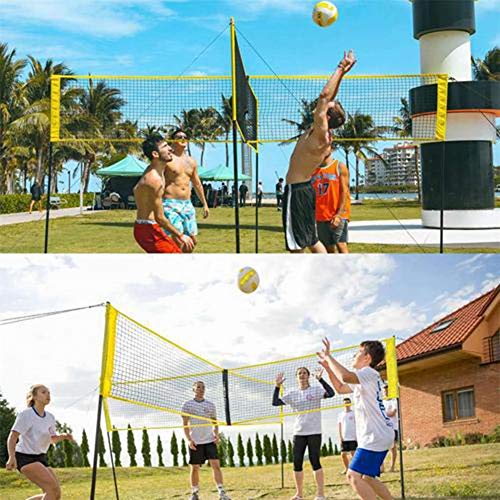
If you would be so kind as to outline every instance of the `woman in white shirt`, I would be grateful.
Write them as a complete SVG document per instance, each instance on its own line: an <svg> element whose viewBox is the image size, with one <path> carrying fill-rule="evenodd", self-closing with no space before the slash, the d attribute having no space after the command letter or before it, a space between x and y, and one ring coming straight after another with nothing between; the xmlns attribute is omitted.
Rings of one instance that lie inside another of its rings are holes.
<svg viewBox="0 0 500 500"><path fill-rule="evenodd" d="M50 392L48 388L40 383L31 387L27 395L27 408L19 413L8 437L7 446L9 457L6 467L9 471L17 469L31 481L42 489L43 494L33 496L28 500L60 500L61 492L59 482L52 469L48 466L47 451L50 445L65 440L74 441L71 434L56 435L56 421L53 415L44 410L50 402Z"/></svg>
<svg viewBox="0 0 500 500"><path fill-rule="evenodd" d="M301 367L296 370L298 388L287 392L280 397L281 386L285 380L282 372L276 376L276 385L273 396L273 406L290 405L295 412L304 412L296 416L294 427L293 447L294 465L294 475L296 486L296 493L292 500L303 500L303 464L306 447L308 450L309 460L313 469L317 485L317 491L316 500L324 500L324 477L320 462L321 440L321 416L320 412L322 399L334 397L334 390L322 377L322 369L315 374L320 385L311 386L309 382L310 373L307 367Z"/></svg>

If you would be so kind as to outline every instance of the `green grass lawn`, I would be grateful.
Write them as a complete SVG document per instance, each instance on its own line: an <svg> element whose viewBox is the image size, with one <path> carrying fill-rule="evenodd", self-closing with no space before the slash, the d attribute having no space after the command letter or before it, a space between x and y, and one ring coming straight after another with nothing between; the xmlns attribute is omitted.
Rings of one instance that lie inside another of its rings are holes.
<svg viewBox="0 0 500 500"><path fill-rule="evenodd" d="M143 253L134 240L132 234L132 227L136 211L116 210L107 210L87 215L55 219L50 222L49 253ZM233 209L225 208L212 209L209 219L203 220L199 209L197 209L200 232L196 253L233 253L235 249L234 214ZM0 253L36 253L43 252L44 232L44 219L39 221L5 226L0 226ZM352 208L352 220L389 220L395 217L401 220L420 217L420 207L416 201L387 201L371 200ZM259 211L259 251L263 253L281 253L285 252L280 213L273 207L265 207ZM241 240L241 251L251 253L255 252L255 208L247 207L240 210ZM438 252L436 247L419 248L415 246L402 245L350 244L350 250L355 253L389 253ZM482 252L498 252L498 249L479 248L455 249L446 251L471 253Z"/></svg>
<svg viewBox="0 0 500 500"><path fill-rule="evenodd" d="M405 451L405 478L407 498L457 498L499 498L500 491L498 479L500 475L500 443L459 447ZM118 468L118 479L120 498L138 500L182 499L189 497L188 468ZM293 493L291 464L285 464L285 489L281 490L280 467L276 465L241 469L237 468L224 468L226 486L233 500L263 499L276 500L289 499ZM87 499L90 492L90 469L61 469L56 471L62 483L63 499ZM0 497L4 500L20 500L37 493L36 487L32 487L20 474L0 470ZM323 458L327 488L328 498L355 498L340 472L340 457ZM110 500L115 497L110 469L100 469L98 476L97 499ZM204 466L201 477L203 500L216 499L209 468ZM400 495L399 473L387 473L382 477L395 497ZM306 498L313 499L312 475L308 464L305 469L306 475Z"/></svg>

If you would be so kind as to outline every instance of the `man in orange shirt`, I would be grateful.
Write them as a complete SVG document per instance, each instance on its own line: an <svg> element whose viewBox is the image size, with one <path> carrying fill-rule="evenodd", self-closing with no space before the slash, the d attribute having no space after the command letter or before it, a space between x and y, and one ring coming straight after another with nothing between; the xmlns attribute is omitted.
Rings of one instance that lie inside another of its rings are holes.
<svg viewBox="0 0 500 500"><path fill-rule="evenodd" d="M336 249L340 253L348 253L348 224L350 217L350 201L349 178L347 167L334 158L330 152L323 160L322 164L314 172L311 181L316 193L316 220L319 239L326 248L328 253L335 253Z"/></svg>

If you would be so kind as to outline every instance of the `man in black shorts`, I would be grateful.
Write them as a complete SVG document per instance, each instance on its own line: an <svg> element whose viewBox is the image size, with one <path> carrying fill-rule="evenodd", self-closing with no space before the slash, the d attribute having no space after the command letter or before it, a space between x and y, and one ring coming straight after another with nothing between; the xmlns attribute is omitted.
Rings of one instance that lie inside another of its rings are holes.
<svg viewBox="0 0 500 500"><path fill-rule="evenodd" d="M197 381L193 385L194 398L186 402L182 407L184 432L188 442L190 459L190 479L192 492L191 496L191 500L199 500L199 471L201 466L208 460L212 469L214 480L217 486L219 498L221 500L231 500L224 490L223 483L223 479L217 452L217 445L219 441L219 430L216 421L216 408L214 404L204 398L205 392L205 384L201 381ZM213 421L213 426L205 425Z"/></svg>
<svg viewBox="0 0 500 500"><path fill-rule="evenodd" d="M38 209L41 214L42 210L42 204L41 200L43 192L42 188L36 179L30 189L31 196L31 200L29 210L29 214L31 214L34 206L36 204L38 204Z"/></svg>
<svg viewBox="0 0 500 500"><path fill-rule="evenodd" d="M316 202L315 191L310 181L313 173L327 155L331 154L332 146L332 130L342 126L345 121L345 114L335 99L343 76L352 68L356 61L352 49L344 57L320 93L314 113L314 121L312 126L299 138L291 157L287 174L283 202L283 223L285 234L286 247L290 252L301 253L307 248L314 253L327 253L324 245L319 241L315 217L315 206Z"/></svg>
<svg viewBox="0 0 500 500"><path fill-rule="evenodd" d="M338 422L339 438L341 442L341 457L344 467L342 473L346 475L350 460L357 448L356 431L356 425L354 412L352 410L350 398L344 398L344 411L339 415Z"/></svg>

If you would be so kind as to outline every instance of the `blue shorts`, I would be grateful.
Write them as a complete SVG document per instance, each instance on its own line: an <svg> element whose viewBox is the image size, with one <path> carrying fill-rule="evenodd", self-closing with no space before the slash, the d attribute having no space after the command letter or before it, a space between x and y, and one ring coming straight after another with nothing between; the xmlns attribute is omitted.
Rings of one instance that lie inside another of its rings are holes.
<svg viewBox="0 0 500 500"><path fill-rule="evenodd" d="M198 234L198 229L196 221L196 212L190 200L168 199L163 199L164 214L171 224L180 232L186 235L190 236ZM167 231L164 231L169 235L171 234Z"/></svg>
<svg viewBox="0 0 500 500"><path fill-rule="evenodd" d="M364 475L372 477L376 477L380 476L380 470L384 460L389 450L379 452L358 448L357 449L349 465L349 469Z"/></svg>

